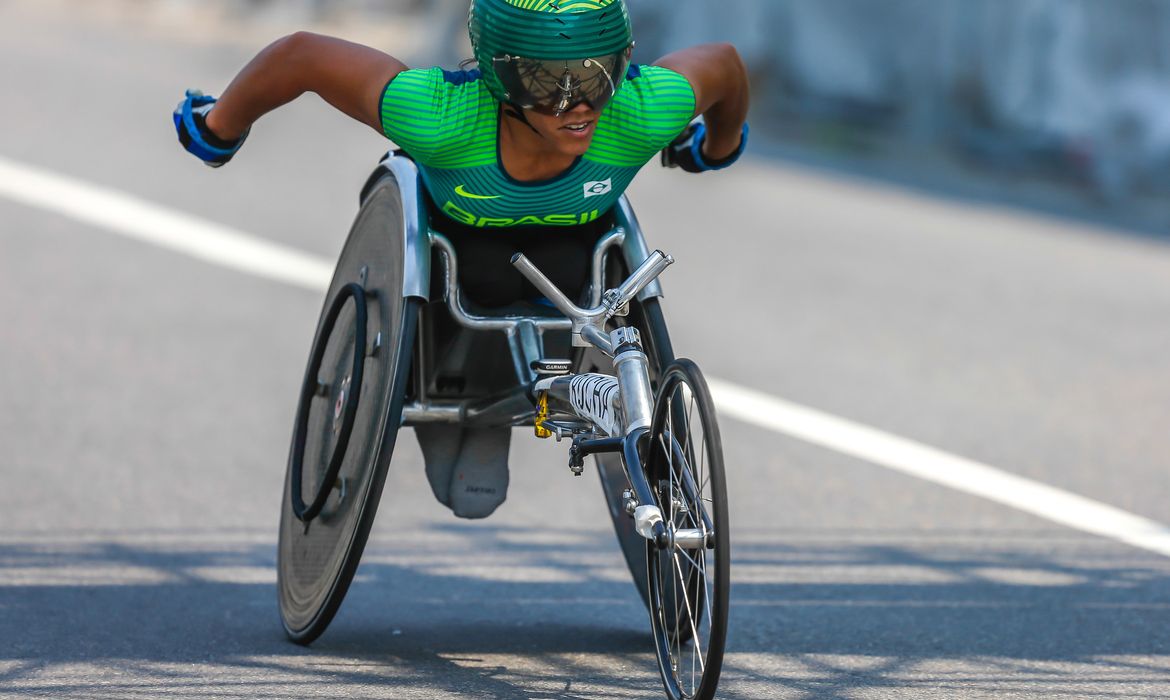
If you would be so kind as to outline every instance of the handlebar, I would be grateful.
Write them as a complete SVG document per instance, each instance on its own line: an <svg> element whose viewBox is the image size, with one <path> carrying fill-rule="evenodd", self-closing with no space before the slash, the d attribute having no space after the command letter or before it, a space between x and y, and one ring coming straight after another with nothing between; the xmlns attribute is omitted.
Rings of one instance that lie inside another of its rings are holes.
<svg viewBox="0 0 1170 700"><path fill-rule="evenodd" d="M643 262L619 287L607 291L603 296L602 304L591 309L582 309L572 302L529 260L521 253L516 253L511 259L511 263L522 274L563 313L572 320L583 320L602 314L608 319L633 298L648 284L658 277L667 267L675 262L673 257L664 253L660 250L655 250Z"/></svg>
<svg viewBox="0 0 1170 700"><path fill-rule="evenodd" d="M587 316L588 312L578 307L567 298L536 266L521 253L515 253L511 259L511 264L523 275L559 310L567 317L574 320L580 317Z"/></svg>
<svg viewBox="0 0 1170 700"><path fill-rule="evenodd" d="M525 277L559 310L573 322L574 333L590 343L612 354L612 347L603 329L604 323L615 314L675 261L673 257L655 249L621 285L604 293L601 305L588 309L582 309L572 302L529 260L522 253L516 253L511 259L511 264Z"/></svg>
<svg viewBox="0 0 1170 700"><path fill-rule="evenodd" d="M607 293L603 298L603 303L609 306L609 316L613 315L622 307L631 300L647 285L659 276L667 267L675 262L673 257L658 250L654 250L643 262L618 288Z"/></svg>

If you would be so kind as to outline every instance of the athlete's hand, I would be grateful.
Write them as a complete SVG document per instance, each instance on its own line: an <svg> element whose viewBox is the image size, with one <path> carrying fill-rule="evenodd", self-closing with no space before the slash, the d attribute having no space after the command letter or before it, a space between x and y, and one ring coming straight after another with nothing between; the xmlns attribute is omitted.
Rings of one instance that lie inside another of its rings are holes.
<svg viewBox="0 0 1170 700"><path fill-rule="evenodd" d="M219 138L206 126L205 117L217 100L213 97L203 95L199 90L187 90L185 99L175 109L173 117L179 140L186 150L202 160L210 167L219 167L228 162L240 148L247 136L247 131L237 139L228 142Z"/></svg>
<svg viewBox="0 0 1170 700"><path fill-rule="evenodd" d="M716 161L710 161L703 156L702 148L706 138L707 130L705 123L701 117L689 125L670 145L661 152L661 162L664 167L672 168L677 167L692 173L699 173L726 168L738 160L746 148L749 130L747 123L744 124L739 147L731 155Z"/></svg>

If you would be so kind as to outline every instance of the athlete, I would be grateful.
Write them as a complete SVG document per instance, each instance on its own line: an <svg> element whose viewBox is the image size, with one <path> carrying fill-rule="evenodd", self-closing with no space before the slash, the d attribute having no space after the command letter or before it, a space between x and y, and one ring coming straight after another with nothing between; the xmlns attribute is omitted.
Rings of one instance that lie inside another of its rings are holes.
<svg viewBox="0 0 1170 700"><path fill-rule="evenodd" d="M460 282L470 299L483 306L499 306L523 297L532 290L508 262L513 252L523 252L572 298L587 281L589 254L612 208L640 168L661 151L664 164L693 172L725 168L738 159L747 144L748 78L738 52L729 44L703 45L672 53L649 65L630 65L633 40L625 0L472 0L468 25L477 70L410 69L397 59L378 50L339 39L299 31L266 47L237 75L218 100L191 90L173 115L182 146L214 168L227 163L242 146L252 125L263 115L307 92L314 92L341 111L383 133L417 162L432 211L432 225L452 239L463 261Z"/></svg>

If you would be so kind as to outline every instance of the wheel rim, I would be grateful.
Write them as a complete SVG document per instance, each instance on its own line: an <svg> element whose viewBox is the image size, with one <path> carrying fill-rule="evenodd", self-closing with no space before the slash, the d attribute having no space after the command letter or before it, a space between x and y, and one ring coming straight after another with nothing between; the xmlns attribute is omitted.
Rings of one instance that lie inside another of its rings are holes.
<svg viewBox="0 0 1170 700"><path fill-rule="evenodd" d="M709 547L689 548L676 543L661 551L648 544L647 573L652 605L651 614L660 667L668 695L674 698L703 698L712 696L722 662L726 623L727 552L725 501L719 439L704 388L697 393L694 380L671 368L659 397L649 451L648 468L664 519L671 530L700 531Z"/></svg>

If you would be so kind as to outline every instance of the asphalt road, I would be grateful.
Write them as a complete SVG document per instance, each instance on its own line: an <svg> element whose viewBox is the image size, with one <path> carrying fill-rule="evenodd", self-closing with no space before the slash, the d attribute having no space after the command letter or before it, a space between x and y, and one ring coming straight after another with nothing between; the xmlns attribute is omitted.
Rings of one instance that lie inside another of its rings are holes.
<svg viewBox="0 0 1170 700"><path fill-rule="evenodd" d="M458 521L430 497L415 441L403 435L364 563L329 632L307 650L285 641L276 612L274 548L289 429L309 342L322 299L318 293L224 269L0 198L0 696L86 697L653 698L660 694L646 617L615 544L596 479L570 476L562 447L514 434L510 500L486 522ZM647 168L630 193L652 242L680 260L664 277L674 347L717 377L860 422L1157 520L1170 521L1170 249L1165 242L1007 210L990 210L751 160L721 175L694 177ZM733 508L732 629L720 698L1048 697L1170 697L1170 560L731 419L722 424ZM0 73L4 86L0 156L114 189L326 258L336 256L355 210L357 190L387 143L309 97L261 121L238 160L216 172L201 166L176 146L168 114L186 86L218 91L263 40L239 35L227 42L75 16L51 16L0 3Z"/></svg>

